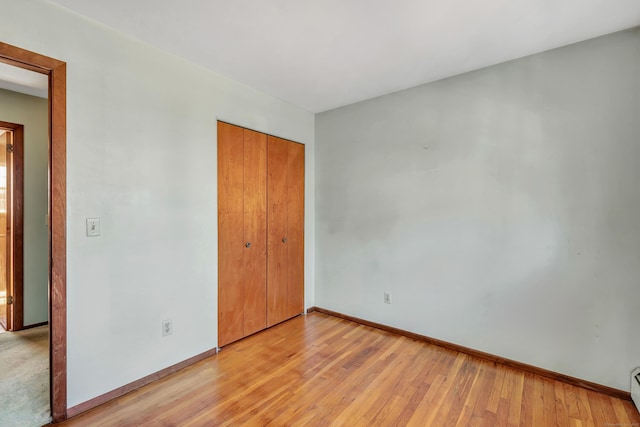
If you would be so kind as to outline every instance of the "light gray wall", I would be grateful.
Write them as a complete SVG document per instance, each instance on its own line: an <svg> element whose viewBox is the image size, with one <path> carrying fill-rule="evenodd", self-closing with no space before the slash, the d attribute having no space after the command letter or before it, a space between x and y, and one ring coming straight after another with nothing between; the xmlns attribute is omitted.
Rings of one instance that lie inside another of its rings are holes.
<svg viewBox="0 0 640 427"><path fill-rule="evenodd" d="M48 232L46 223L48 192L48 103L45 99L0 89L0 121L4 121L24 125L24 232L23 237L24 249L23 253L24 261L24 326L48 321Z"/></svg>
<svg viewBox="0 0 640 427"><path fill-rule="evenodd" d="M313 114L156 49L43 0L0 0L0 9L9 17L0 27L1 41L67 62L67 316L68 406L73 406L217 346L217 226L216 119L220 119L306 144L306 172L305 305L313 305L314 189L313 153L314 121ZM85 237L85 218L101 217L102 236ZM175 332L164 339L161 335L161 321L172 318Z"/></svg>
<svg viewBox="0 0 640 427"><path fill-rule="evenodd" d="M628 391L630 370L640 364L640 202L640 31L636 28L319 114L316 118L316 305L422 334ZM383 291L392 291L393 304L383 304Z"/></svg>

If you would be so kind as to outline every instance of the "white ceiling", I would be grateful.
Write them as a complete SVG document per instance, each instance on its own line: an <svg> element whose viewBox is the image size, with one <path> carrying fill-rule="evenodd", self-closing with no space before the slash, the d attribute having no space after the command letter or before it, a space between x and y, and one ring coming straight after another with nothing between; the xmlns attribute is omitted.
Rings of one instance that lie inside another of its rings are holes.
<svg viewBox="0 0 640 427"><path fill-rule="evenodd" d="M313 112L318 112L594 37L640 25L640 0L307 0L52 0L56 3L165 50Z"/></svg>
<svg viewBox="0 0 640 427"><path fill-rule="evenodd" d="M43 98L48 98L48 76L43 74L8 65L0 62L0 88L22 93Z"/></svg>

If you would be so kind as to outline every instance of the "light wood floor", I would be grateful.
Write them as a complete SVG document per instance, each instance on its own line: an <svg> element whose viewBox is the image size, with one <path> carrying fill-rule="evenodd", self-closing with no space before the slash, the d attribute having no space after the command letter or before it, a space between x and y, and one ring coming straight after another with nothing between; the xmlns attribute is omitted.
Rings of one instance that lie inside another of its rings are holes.
<svg viewBox="0 0 640 427"><path fill-rule="evenodd" d="M144 425L187 426L238 425L273 426L306 425L385 426L640 426L640 416L632 403L474 358L466 355L318 313L313 313L292 320L223 348L219 354L68 421L63 425L140 426Z"/></svg>

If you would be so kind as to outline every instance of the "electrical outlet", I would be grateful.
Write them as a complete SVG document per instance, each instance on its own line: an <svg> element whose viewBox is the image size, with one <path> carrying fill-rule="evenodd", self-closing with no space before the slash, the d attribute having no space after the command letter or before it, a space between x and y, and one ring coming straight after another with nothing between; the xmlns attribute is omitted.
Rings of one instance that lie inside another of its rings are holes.
<svg viewBox="0 0 640 427"><path fill-rule="evenodd" d="M171 319L166 320L162 321L162 335L163 337L169 335L173 333L173 324Z"/></svg>
<svg viewBox="0 0 640 427"><path fill-rule="evenodd" d="M383 300L384 298L384 303L389 304L393 303L392 302L392 297L390 292L386 291L385 290Z"/></svg>

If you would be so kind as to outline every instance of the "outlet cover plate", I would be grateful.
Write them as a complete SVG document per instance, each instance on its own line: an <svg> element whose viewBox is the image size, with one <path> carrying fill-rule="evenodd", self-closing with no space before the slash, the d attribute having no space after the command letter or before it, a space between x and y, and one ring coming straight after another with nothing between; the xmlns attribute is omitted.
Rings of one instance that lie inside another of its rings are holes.
<svg viewBox="0 0 640 427"><path fill-rule="evenodd" d="M162 336L164 337L169 335L173 333L173 324L171 319L167 319L162 321Z"/></svg>
<svg viewBox="0 0 640 427"><path fill-rule="evenodd" d="M393 303L392 302L392 297L390 292L386 291L384 293L383 300L384 298L384 303L389 304Z"/></svg>

